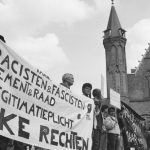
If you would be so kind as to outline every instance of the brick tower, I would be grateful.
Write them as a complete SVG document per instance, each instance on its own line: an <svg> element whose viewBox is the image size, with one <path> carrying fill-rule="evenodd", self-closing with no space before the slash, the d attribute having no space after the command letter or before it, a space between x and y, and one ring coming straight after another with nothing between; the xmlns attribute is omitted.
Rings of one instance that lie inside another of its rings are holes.
<svg viewBox="0 0 150 150"><path fill-rule="evenodd" d="M109 18L107 28L104 32L104 36L103 43L105 49L106 61L106 69L107 87L107 97L109 100L110 96L110 88L121 94L121 100L127 103L128 103L128 93L127 74L126 57L125 46L126 44L125 31L121 26L120 22L118 17L114 6L112 1L112 4Z"/></svg>

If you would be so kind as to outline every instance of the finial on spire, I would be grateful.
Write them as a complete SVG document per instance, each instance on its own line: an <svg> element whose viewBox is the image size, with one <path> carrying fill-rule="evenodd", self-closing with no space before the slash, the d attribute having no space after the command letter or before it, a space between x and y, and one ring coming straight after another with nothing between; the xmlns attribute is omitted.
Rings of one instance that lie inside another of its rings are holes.
<svg viewBox="0 0 150 150"><path fill-rule="evenodd" d="M114 0L110 0L112 1L112 6L114 4Z"/></svg>

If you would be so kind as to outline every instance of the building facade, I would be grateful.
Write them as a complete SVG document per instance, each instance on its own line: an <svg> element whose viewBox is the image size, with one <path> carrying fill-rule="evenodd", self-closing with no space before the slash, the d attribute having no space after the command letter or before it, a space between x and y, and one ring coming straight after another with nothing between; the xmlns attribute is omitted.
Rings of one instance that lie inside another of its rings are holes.
<svg viewBox="0 0 150 150"><path fill-rule="evenodd" d="M131 74L128 74L128 83L129 93L130 104L140 115L146 119L146 126L147 130L150 130L150 45L146 50L145 54L144 54L142 59L139 64L139 66L135 69L132 70Z"/></svg>
<svg viewBox="0 0 150 150"><path fill-rule="evenodd" d="M127 40L125 34L126 32L122 27L115 9L114 5L112 4L109 18L106 30L104 31L104 35L103 44L105 49L106 61L106 68L107 90L107 97L109 100L110 96L110 89L112 89L117 92L120 93L121 99L121 101L127 104L138 114L146 119L146 128L150 130L150 76L150 45L149 47L146 51L141 62L137 68L133 70L132 69L132 73L127 74L126 55L126 51L125 49Z"/></svg>

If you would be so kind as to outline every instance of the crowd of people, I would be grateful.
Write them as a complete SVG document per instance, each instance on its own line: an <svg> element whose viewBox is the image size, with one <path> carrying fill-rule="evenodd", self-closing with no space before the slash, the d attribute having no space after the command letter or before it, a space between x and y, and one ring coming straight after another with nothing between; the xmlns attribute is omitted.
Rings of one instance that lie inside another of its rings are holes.
<svg viewBox="0 0 150 150"><path fill-rule="evenodd" d="M116 108L103 104L103 99L101 94L101 90L97 88L96 89L92 89L92 84L90 83L84 83L82 86L82 91L83 95L89 98L94 101L95 106L93 114L93 123L92 142L92 150L129 150L130 148L129 146L127 147L124 142L128 143L128 137L122 135L124 129L125 130L123 123L123 119L122 112L124 110L117 110ZM71 74L68 73L63 75L61 84L70 89L71 86L73 85L74 79L72 74ZM126 133L124 131L125 134L123 135L126 135Z"/></svg>
<svg viewBox="0 0 150 150"><path fill-rule="evenodd" d="M94 101L95 107L94 105L93 119L92 146L91 150L130 150L131 147L135 148L135 150L139 150L134 145L134 143L141 142L140 140L136 140L136 133L134 130L136 130L136 127L133 127L133 131L133 132L128 131L125 127L125 122L123 116L130 119L132 124L130 125L135 126L134 116L133 115L129 115L128 110L124 107L122 107L122 110L119 110L111 106L110 106L103 104L103 99L101 94L101 90L97 88L96 89L92 89L92 84L90 83L84 83L82 86L82 91L83 95L89 98L93 101ZM4 137L2 138L1 136L0 141L0 150L32 150L30 149L39 150L46 150L46 149L21 143L22 142L15 141ZM62 76L62 83L59 84L69 89L71 88L71 87L74 83L74 78L72 74L68 73L67 73ZM145 150L144 148L140 150ZM128 144L131 143L130 145Z"/></svg>
<svg viewBox="0 0 150 150"><path fill-rule="evenodd" d="M92 91L92 84L90 83L84 83L82 86L82 91L83 95L89 98L94 101L95 106L93 114L93 123L92 142L92 150L122 150L117 148L118 146L119 141L118 139L120 134L120 130L118 122L115 113L116 115L116 111L114 107L109 107L106 105L102 105L102 98L100 89L93 89ZM33 149L38 150L45 150L45 149L34 146L34 147L30 145L24 144L20 142L16 141L4 137L2 138L1 136L0 141L0 150L25 150L23 149L29 150ZM74 82L74 78L72 74L68 73L67 73L62 76L62 83L59 84L69 89L70 89Z"/></svg>
<svg viewBox="0 0 150 150"><path fill-rule="evenodd" d="M128 150L132 149L139 150L146 150L147 148L147 144L143 136L144 136L142 131L143 127L143 122L139 120L141 119L136 118L134 114L130 111L123 105L122 104L121 110L117 109L116 108L109 105L107 105L103 104L103 99L101 94L101 90L97 88L96 89L92 89L92 84L90 83L84 83L82 86L82 92L84 96L91 98L94 102L95 106L93 114L94 114L93 118L93 122L92 143L92 150ZM68 88L73 85L74 79L72 74L65 74L62 79L63 81L62 85L63 85Z"/></svg>
<svg viewBox="0 0 150 150"><path fill-rule="evenodd" d="M117 118L116 113L116 109L113 107L108 107L107 105L103 105L103 102L100 89L93 89L93 92L92 90L92 86L90 83L87 83L83 84L83 94L86 96L90 95L90 99L92 94L92 100L93 100L95 105L94 112L93 126L92 141L92 150L121 150L121 146L119 137L120 135L120 129Z"/></svg>

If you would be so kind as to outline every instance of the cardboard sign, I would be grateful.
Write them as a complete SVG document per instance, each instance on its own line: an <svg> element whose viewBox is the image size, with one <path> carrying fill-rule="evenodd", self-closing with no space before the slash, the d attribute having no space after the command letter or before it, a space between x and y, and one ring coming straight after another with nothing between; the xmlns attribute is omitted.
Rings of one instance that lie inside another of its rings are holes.
<svg viewBox="0 0 150 150"><path fill-rule="evenodd" d="M116 92L112 89L110 89L110 104L120 109L121 109L120 96L120 94Z"/></svg>

